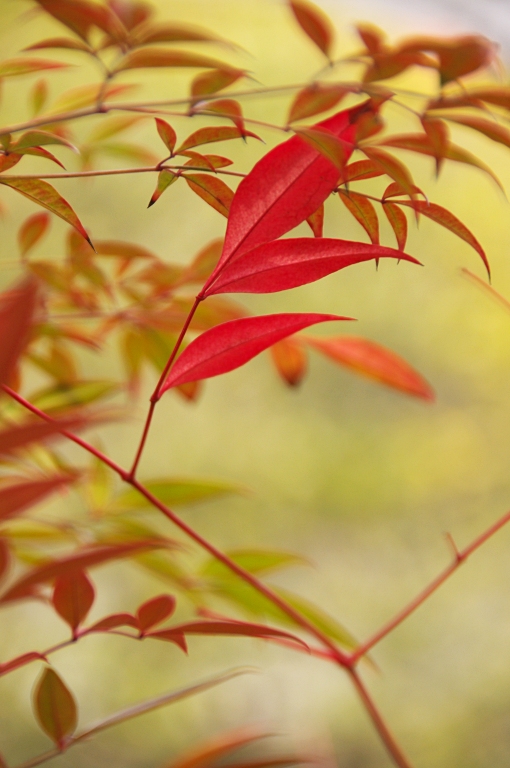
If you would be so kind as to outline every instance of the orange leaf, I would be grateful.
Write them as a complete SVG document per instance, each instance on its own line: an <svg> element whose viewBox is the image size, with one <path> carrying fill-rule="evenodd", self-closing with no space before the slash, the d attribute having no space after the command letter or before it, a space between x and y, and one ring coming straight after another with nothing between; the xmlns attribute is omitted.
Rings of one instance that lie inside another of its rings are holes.
<svg viewBox="0 0 510 768"><path fill-rule="evenodd" d="M243 70L230 69L217 69L197 75L192 82L191 87L191 95L194 100L200 97L215 93L227 87L235 82L244 75Z"/></svg>
<svg viewBox="0 0 510 768"><path fill-rule="evenodd" d="M310 227L314 235L314 237L318 238L323 236L324 212L324 204L322 204L317 210L306 219L306 221Z"/></svg>
<svg viewBox="0 0 510 768"><path fill-rule="evenodd" d="M82 41L64 37L57 37L44 40L27 47L23 50L27 51L52 48L62 49L77 50L91 54L95 53L89 45Z"/></svg>
<svg viewBox="0 0 510 768"><path fill-rule="evenodd" d="M0 78L24 75L44 70L59 69L66 68L72 65L48 60L28 58L18 58L9 60L0 63Z"/></svg>
<svg viewBox="0 0 510 768"><path fill-rule="evenodd" d="M495 45L485 37L478 35L471 35L454 38L417 37L404 42L399 48L400 51L408 52L413 51L429 51L438 55L441 86L490 64L495 57Z"/></svg>
<svg viewBox="0 0 510 768"><path fill-rule="evenodd" d="M200 108L200 112L218 114L227 118L231 119L234 124L243 135L244 133L244 124L241 105L236 101L232 99L219 99L214 101L208 101L205 105Z"/></svg>
<svg viewBox="0 0 510 768"><path fill-rule="evenodd" d="M204 30L190 26L171 23L162 23L146 25L134 34L134 41L136 45L144 45L161 42L176 42L180 41L195 42L215 42L224 43L222 39Z"/></svg>
<svg viewBox="0 0 510 768"><path fill-rule="evenodd" d="M307 371L307 355L301 344L297 342L291 337L282 340L270 348L273 361L279 374L286 383L293 387L299 385Z"/></svg>
<svg viewBox="0 0 510 768"><path fill-rule="evenodd" d="M379 244L379 224L377 214L374 207L370 201L364 196L354 192L347 192L341 189L338 192L339 197L350 212L367 233L372 243Z"/></svg>
<svg viewBox="0 0 510 768"><path fill-rule="evenodd" d="M56 578L52 599L53 605L56 611L72 629L74 636L77 629L86 617L94 601L95 595L94 587L83 570L73 570Z"/></svg>
<svg viewBox="0 0 510 768"><path fill-rule="evenodd" d="M505 147L510 147L510 132L507 128L492 121L479 117L464 115L442 114L443 118L476 130L495 142L502 143Z"/></svg>
<svg viewBox="0 0 510 768"><path fill-rule="evenodd" d="M331 22L321 9L307 0L289 0L290 7L299 25L312 42L321 50L329 60L334 39L334 31Z"/></svg>
<svg viewBox="0 0 510 768"><path fill-rule="evenodd" d="M172 153L176 143L177 137L175 132L173 128L165 121L159 118L156 118L156 124L159 135L163 142L167 148Z"/></svg>
<svg viewBox="0 0 510 768"><path fill-rule="evenodd" d="M232 190L220 179L206 174L187 174L183 176L189 187L200 197L223 216L228 217L230 207L234 194Z"/></svg>
<svg viewBox="0 0 510 768"><path fill-rule="evenodd" d="M351 89L347 86L342 84L330 84L314 83L298 92L290 108L287 122L290 123L315 115L328 110L336 106Z"/></svg>
<svg viewBox="0 0 510 768"><path fill-rule="evenodd" d="M173 596L164 594L154 598L142 604L138 609L136 615L138 622L138 626L142 635L147 630L160 623L172 615L175 610L176 601Z"/></svg>
<svg viewBox="0 0 510 768"><path fill-rule="evenodd" d="M22 256L26 256L29 251L43 236L49 227L50 221L50 217L45 212L42 212L31 215L20 228L18 234L18 240Z"/></svg>
<svg viewBox="0 0 510 768"><path fill-rule="evenodd" d="M12 289L0 295L0 330L2 341L0 348L0 384L8 384L17 365L19 358L28 342L37 302L37 282L35 278L29 276Z"/></svg>
<svg viewBox="0 0 510 768"><path fill-rule="evenodd" d="M86 0L75 0L64 2L60 0L37 0L40 6L48 13L86 41L92 28L96 27L109 35L115 40L123 40L126 36L126 30L117 15L109 8L95 3L91 3Z"/></svg>
<svg viewBox="0 0 510 768"><path fill-rule="evenodd" d="M38 503L54 492L58 489L74 481L76 478L68 474L61 474L47 479L24 482L5 486L0 488L0 520L4 521L17 516L23 512L28 508Z"/></svg>
<svg viewBox="0 0 510 768"><path fill-rule="evenodd" d="M349 144L328 131L321 128L303 127L293 129L295 133L334 164L340 171L344 168L346 160L352 148Z"/></svg>
<svg viewBox="0 0 510 768"><path fill-rule="evenodd" d="M343 336L331 338L317 338L302 336L302 341L321 352L334 361L368 377L411 395L428 400L434 400L434 394L429 384L404 360L393 352L374 342L363 338Z"/></svg>
<svg viewBox="0 0 510 768"><path fill-rule="evenodd" d="M34 708L37 719L42 729L55 743L60 749L64 748L66 740L75 731L77 724L77 707L73 696L56 672L50 667L46 667L34 689Z"/></svg>
<svg viewBox="0 0 510 768"><path fill-rule="evenodd" d="M411 176L406 166L391 155L377 147L369 146L365 146L361 149L367 157L374 162L375 165L380 167L387 175L399 184L406 193L411 197L415 197L416 189Z"/></svg>
<svg viewBox="0 0 510 768"><path fill-rule="evenodd" d="M125 56L114 71L119 72L129 69L140 68L167 67L184 67L199 68L222 69L229 69L229 66L215 59L186 51L176 50L170 50L162 48L151 48L149 49L137 49L132 51Z"/></svg>
<svg viewBox="0 0 510 768"><path fill-rule="evenodd" d="M355 181L368 179L384 175L384 172L378 164L370 160L362 160L351 163L345 167L342 178L344 184Z"/></svg>
<svg viewBox="0 0 510 768"><path fill-rule="evenodd" d="M244 138L248 136L259 139L257 135L248 131L241 132L237 127L229 126L220 126L216 127L207 127L199 129L188 137L176 151L176 154L200 145L216 142L228 140L236 138Z"/></svg>
<svg viewBox="0 0 510 768"><path fill-rule="evenodd" d="M396 204L384 201L383 205L383 209L394 232L397 242L399 250L404 250L407 238L407 218L400 208Z"/></svg>

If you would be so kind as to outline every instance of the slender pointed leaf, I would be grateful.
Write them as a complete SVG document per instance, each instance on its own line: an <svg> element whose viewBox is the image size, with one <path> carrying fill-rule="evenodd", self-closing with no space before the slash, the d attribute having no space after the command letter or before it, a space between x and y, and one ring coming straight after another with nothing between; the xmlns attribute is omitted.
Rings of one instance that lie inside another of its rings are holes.
<svg viewBox="0 0 510 768"><path fill-rule="evenodd" d="M171 50L163 48L146 48L133 50L125 56L115 70L117 72L138 68L171 67L182 67L219 69L228 70L230 66L220 61L212 58L186 51L176 50Z"/></svg>
<svg viewBox="0 0 510 768"><path fill-rule="evenodd" d="M195 100L201 97L216 93L232 84L242 77L246 74L241 70L229 69L216 69L197 75L191 83L191 95Z"/></svg>
<svg viewBox="0 0 510 768"><path fill-rule="evenodd" d="M338 104L351 89L343 84L338 84L320 83L316 82L298 92L290 108L287 122L290 123L315 115L333 108Z"/></svg>
<svg viewBox="0 0 510 768"><path fill-rule="evenodd" d="M202 174L187 174L183 175L191 190L222 215L228 218L230 208L234 194L232 190L220 179L212 175Z"/></svg>
<svg viewBox="0 0 510 768"><path fill-rule="evenodd" d="M367 233L370 239L373 244L379 244L379 221L374 207L370 201L363 195L353 192L347 192L341 189L338 193L340 199L345 206Z"/></svg>
<svg viewBox="0 0 510 768"><path fill-rule="evenodd" d="M309 225L313 233L316 238L323 238L324 214L324 203L319 208L306 219L307 224Z"/></svg>
<svg viewBox="0 0 510 768"><path fill-rule="evenodd" d="M47 213L40 212L30 216L23 224L20 228L18 234L18 242L22 256L25 256L37 243L44 235L47 231L50 224L50 218Z"/></svg>
<svg viewBox="0 0 510 768"><path fill-rule="evenodd" d="M0 664L0 676L1 676L21 667L36 660L41 660L46 662L47 660L45 656L37 652L30 652L19 656L3 664Z"/></svg>
<svg viewBox="0 0 510 768"><path fill-rule="evenodd" d="M175 152L178 154L194 147L209 143L230 140L230 139L252 137L260 140L256 134L245 130L241 131L236 126L216 126L214 127L206 127L199 129L190 135L180 146Z"/></svg>
<svg viewBox="0 0 510 768"><path fill-rule="evenodd" d="M298 23L302 29L309 38L322 52L329 60L334 40L334 31L331 23L329 19L320 8L307 0L289 0L290 7Z"/></svg>
<svg viewBox="0 0 510 768"><path fill-rule="evenodd" d="M173 128L165 121L159 118L156 118L156 124L159 136L162 140L167 148L172 153L175 147L176 142L177 138L176 134Z"/></svg>
<svg viewBox="0 0 510 768"><path fill-rule="evenodd" d="M144 481L144 486L161 501L171 507L183 504L190 504L221 497L231 494L239 494L244 490L238 485L224 482L195 479L173 478L171 479L156 479ZM127 489L116 499L114 504L115 508L123 510L150 508L151 504L144 496L134 489Z"/></svg>
<svg viewBox="0 0 510 768"><path fill-rule="evenodd" d="M16 286L0 295L0 333L2 340L0 347L0 384L8 384L15 369L19 359L28 341L37 302L38 287L36 279L29 276Z"/></svg>
<svg viewBox="0 0 510 768"><path fill-rule="evenodd" d="M156 631L147 634L147 637L169 640L175 635L213 635L240 636L264 638L279 637L291 640L306 648L309 647L302 640L293 634L264 625L238 621L216 621L196 621L176 626L170 629Z"/></svg>
<svg viewBox="0 0 510 768"><path fill-rule="evenodd" d="M407 239L407 218L399 206L386 200L383 204L383 209L396 237L399 251L403 251L405 247Z"/></svg>
<svg viewBox="0 0 510 768"><path fill-rule="evenodd" d="M28 58L18 58L7 60L0 63L0 78L18 76L29 74L40 71L67 68L71 65L60 62L40 59Z"/></svg>
<svg viewBox="0 0 510 768"><path fill-rule="evenodd" d="M68 474L61 474L40 480L27 481L11 484L0 488L0 520L6 520L17 516L32 506L40 502L57 490L73 482L76 478Z"/></svg>

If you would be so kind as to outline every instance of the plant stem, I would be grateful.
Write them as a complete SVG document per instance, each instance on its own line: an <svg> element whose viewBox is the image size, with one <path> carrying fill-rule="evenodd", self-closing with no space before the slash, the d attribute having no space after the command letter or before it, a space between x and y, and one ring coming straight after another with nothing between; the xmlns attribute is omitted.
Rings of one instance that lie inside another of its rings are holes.
<svg viewBox="0 0 510 768"><path fill-rule="evenodd" d="M106 176L156 172L158 173L162 170L198 171L202 172L227 175L244 178L246 174L222 169L213 169L205 167L176 165L169 166L165 165L161 166L143 166L135 168L119 169L111 169L43 174L21 174L17 175L11 174L2 174L1 179L31 179L35 180L42 179L66 179L75 178L98 177Z"/></svg>

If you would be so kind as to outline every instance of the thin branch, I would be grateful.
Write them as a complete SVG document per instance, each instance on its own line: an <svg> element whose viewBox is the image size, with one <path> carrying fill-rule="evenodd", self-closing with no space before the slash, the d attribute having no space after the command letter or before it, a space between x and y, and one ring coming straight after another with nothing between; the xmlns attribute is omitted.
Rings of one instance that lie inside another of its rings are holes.
<svg viewBox="0 0 510 768"><path fill-rule="evenodd" d="M359 658L368 652L378 643L398 626L430 597L460 566L470 556L510 521L510 510L476 538L466 547L462 550L457 550L453 562L446 568L420 593L405 607L395 615L395 617L386 624L368 640L357 648L351 656L352 662L356 662Z"/></svg>
<svg viewBox="0 0 510 768"><path fill-rule="evenodd" d="M197 171L209 173L220 174L244 178L246 174L239 172L229 171L222 169L214 169L206 167L202 167L186 165L173 165L169 166L159 164L155 166L143 166L134 168L120 169L112 169L70 172L42 174L2 174L1 179L24 179L29 180L48 179L52 179L56 180L61 179L79 178L96 177L142 173L158 173L163 170Z"/></svg>

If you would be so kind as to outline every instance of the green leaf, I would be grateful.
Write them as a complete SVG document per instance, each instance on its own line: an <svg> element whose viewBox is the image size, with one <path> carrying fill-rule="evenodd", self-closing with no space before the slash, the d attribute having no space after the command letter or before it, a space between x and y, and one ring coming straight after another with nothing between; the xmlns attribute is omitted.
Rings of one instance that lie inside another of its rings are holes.
<svg viewBox="0 0 510 768"><path fill-rule="evenodd" d="M36 685L34 692L34 708L37 719L42 729L55 743L60 749L64 748L67 738L73 734L77 725L77 707L73 696L56 672L50 667L46 667Z"/></svg>
<svg viewBox="0 0 510 768"><path fill-rule="evenodd" d="M258 574L271 572L279 569L296 565L310 565L310 562L305 558L299 555L292 553L279 551L249 549L225 552L226 555L238 565L251 573ZM223 563L211 557L204 565L201 570L201 575L214 578L221 578L225 576L229 577L232 573Z"/></svg>
<svg viewBox="0 0 510 768"><path fill-rule="evenodd" d="M66 386L60 385L40 390L33 394L30 399L32 403L45 412L53 412L67 409L73 406L89 404L113 395L120 391L120 385L110 381L78 381Z"/></svg>
<svg viewBox="0 0 510 768"><path fill-rule="evenodd" d="M143 485L163 503L172 506L195 503L216 498L230 494L241 494L244 489L233 484L223 482L174 478L172 479L157 479L144 481ZM153 506L146 498L134 489L128 489L115 500L114 507L121 510L140 509Z"/></svg>

